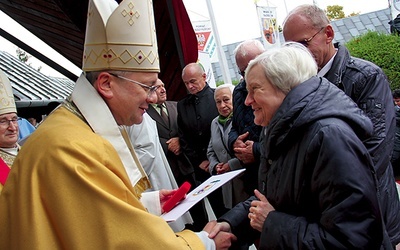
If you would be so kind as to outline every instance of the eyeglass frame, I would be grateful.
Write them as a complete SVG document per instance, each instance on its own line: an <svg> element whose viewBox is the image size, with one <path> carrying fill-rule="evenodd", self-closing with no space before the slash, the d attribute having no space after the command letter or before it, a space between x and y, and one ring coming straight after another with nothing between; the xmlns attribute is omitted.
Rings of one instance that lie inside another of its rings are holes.
<svg viewBox="0 0 400 250"><path fill-rule="evenodd" d="M18 126L18 121L23 119L20 117L15 117L11 119L1 118L0 119L0 127L8 128L9 127L11 123L15 126Z"/></svg>
<svg viewBox="0 0 400 250"><path fill-rule="evenodd" d="M309 38L307 39L302 40L304 41L296 41L306 47L308 47L310 42L314 39L316 35L320 33L325 27L326 26L322 27L321 28L321 29Z"/></svg>
<svg viewBox="0 0 400 250"><path fill-rule="evenodd" d="M147 93L148 97L156 93L156 90L161 86L149 86L140 82L124 77L113 73L107 72L111 75L118 78L134 83L144 88Z"/></svg>

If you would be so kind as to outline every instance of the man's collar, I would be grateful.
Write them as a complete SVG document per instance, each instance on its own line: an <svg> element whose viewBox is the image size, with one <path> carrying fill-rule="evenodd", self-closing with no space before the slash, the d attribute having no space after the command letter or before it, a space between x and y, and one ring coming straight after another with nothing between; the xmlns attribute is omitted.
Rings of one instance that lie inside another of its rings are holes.
<svg viewBox="0 0 400 250"><path fill-rule="evenodd" d="M317 73L317 76L322 77L323 77L328 73L332 66L336 55L337 55L337 48L335 53L325 66Z"/></svg>
<svg viewBox="0 0 400 250"><path fill-rule="evenodd" d="M191 94L192 96L196 96L201 97L206 91L206 90L210 88L208 84L206 83L205 87L201 90L195 94Z"/></svg>
<svg viewBox="0 0 400 250"><path fill-rule="evenodd" d="M152 103L150 104L154 107L158 107L160 105L164 107L166 107L165 102L160 104L154 103Z"/></svg>
<svg viewBox="0 0 400 250"><path fill-rule="evenodd" d="M15 145L17 146L10 148L6 148L0 147L0 151L1 149L2 151L15 156L17 155L20 148L18 144Z"/></svg>

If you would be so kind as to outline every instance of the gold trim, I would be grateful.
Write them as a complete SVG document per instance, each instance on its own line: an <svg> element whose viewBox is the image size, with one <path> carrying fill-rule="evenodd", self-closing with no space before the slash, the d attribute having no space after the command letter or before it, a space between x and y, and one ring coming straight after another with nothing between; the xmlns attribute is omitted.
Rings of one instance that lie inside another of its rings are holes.
<svg viewBox="0 0 400 250"><path fill-rule="evenodd" d="M0 150L0 156L3 160L8 166L10 168L11 168L16 157L15 155L10 154L7 152L1 149ZM18 149L19 151L19 148Z"/></svg>
<svg viewBox="0 0 400 250"><path fill-rule="evenodd" d="M62 106L64 107L72 113L79 117L80 119L86 123L88 123L81 113L77 107L72 101L71 96L70 96L63 102Z"/></svg>

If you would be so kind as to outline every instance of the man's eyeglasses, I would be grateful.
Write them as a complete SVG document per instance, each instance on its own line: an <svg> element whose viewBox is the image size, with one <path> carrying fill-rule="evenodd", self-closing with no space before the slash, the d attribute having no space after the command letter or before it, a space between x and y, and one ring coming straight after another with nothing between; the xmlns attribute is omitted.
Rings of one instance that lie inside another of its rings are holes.
<svg viewBox="0 0 400 250"><path fill-rule="evenodd" d="M319 31L314 34L314 35L307 39L305 39L302 41L296 41L299 43L305 46L306 47L308 47L309 44L314 37L322 31L325 27L322 27Z"/></svg>
<svg viewBox="0 0 400 250"><path fill-rule="evenodd" d="M11 122L14 126L16 126L18 125L18 121L22 119L18 117L15 117L11 119L0 119L0 126L3 127L9 127L10 125Z"/></svg>
<svg viewBox="0 0 400 250"><path fill-rule="evenodd" d="M108 73L111 75L118 78L134 83L140 86L146 90L148 96L150 96L155 93L159 86L149 86L134 80L112 73Z"/></svg>

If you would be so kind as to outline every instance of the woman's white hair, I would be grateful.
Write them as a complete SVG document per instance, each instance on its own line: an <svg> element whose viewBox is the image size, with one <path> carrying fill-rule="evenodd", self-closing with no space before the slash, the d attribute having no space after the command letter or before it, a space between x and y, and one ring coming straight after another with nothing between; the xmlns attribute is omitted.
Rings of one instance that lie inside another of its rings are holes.
<svg viewBox="0 0 400 250"><path fill-rule="evenodd" d="M232 94L235 87L234 85L230 84L224 84L220 85L215 89L214 94L214 99L215 99L217 92L218 92L223 89L228 88L230 90L231 94Z"/></svg>
<svg viewBox="0 0 400 250"><path fill-rule="evenodd" d="M296 42L288 42L283 44L280 48L270 49L261 54L249 63L245 73L247 83L248 73L257 65L261 66L267 79L276 87L286 94L296 86L314 76L317 74L317 65L312 55L306 47Z"/></svg>

